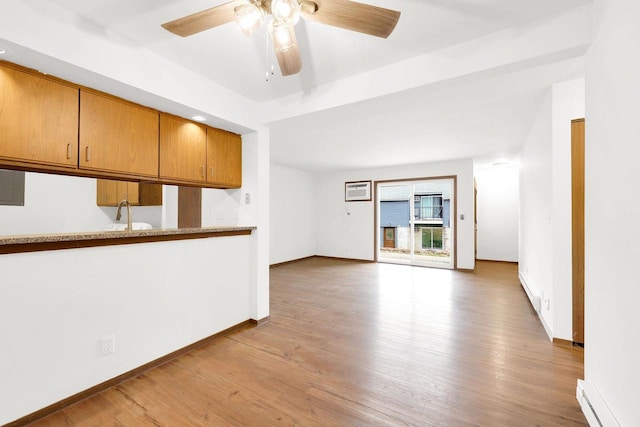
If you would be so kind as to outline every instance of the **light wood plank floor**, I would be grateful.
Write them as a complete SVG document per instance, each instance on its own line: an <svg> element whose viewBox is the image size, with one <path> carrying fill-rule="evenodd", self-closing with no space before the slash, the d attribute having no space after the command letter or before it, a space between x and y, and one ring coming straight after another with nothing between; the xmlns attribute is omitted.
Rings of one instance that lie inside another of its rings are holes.
<svg viewBox="0 0 640 427"><path fill-rule="evenodd" d="M551 345L518 282L515 264L479 262L475 274L404 266L314 258L271 268L271 321L263 326L239 331L33 424L41 426L155 425L159 426L208 425L294 425L351 426L388 425L449 426L556 426L587 425L575 397L576 380L583 377L583 351Z"/></svg>

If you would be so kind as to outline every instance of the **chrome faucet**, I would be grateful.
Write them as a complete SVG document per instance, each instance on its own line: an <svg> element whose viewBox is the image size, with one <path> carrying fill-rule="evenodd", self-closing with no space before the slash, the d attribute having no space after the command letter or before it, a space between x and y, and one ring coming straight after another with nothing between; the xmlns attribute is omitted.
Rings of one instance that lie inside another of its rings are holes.
<svg viewBox="0 0 640 427"><path fill-rule="evenodd" d="M128 207L127 208L127 227L124 231L132 231L132 215L131 204L127 201L129 200L124 199L119 203L116 216L116 221L119 221L121 218L121 208L124 206Z"/></svg>

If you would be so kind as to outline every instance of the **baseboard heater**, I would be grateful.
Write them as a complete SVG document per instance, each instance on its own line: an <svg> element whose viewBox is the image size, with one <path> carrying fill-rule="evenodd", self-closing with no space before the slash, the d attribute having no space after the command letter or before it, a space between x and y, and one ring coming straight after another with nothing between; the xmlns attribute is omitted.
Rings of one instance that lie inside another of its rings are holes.
<svg viewBox="0 0 640 427"><path fill-rule="evenodd" d="M618 420L600 392L597 386L590 384L584 380L577 380L576 397L581 407L582 411L591 427L621 427L622 425Z"/></svg>
<svg viewBox="0 0 640 427"><path fill-rule="evenodd" d="M541 313L541 297L532 293L527 284L526 281L523 276L519 273L518 275L521 285L525 291L534 309L537 313Z"/></svg>

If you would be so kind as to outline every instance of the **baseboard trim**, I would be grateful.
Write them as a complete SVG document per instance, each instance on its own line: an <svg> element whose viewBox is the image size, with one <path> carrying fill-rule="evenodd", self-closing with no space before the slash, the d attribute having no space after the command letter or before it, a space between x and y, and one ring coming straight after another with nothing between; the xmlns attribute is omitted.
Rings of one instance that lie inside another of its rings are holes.
<svg viewBox="0 0 640 427"><path fill-rule="evenodd" d="M558 347L567 348L573 348L573 342L568 340L558 338L554 337L552 340L553 344Z"/></svg>
<svg viewBox="0 0 640 427"><path fill-rule="evenodd" d="M584 346L578 343L574 343L573 341L562 339L554 337L552 341L555 346L574 350L583 350Z"/></svg>
<svg viewBox="0 0 640 427"><path fill-rule="evenodd" d="M272 264L270 264L269 268L274 268L290 264L309 259L316 257L315 255L310 255L312 256L308 256L291 260Z"/></svg>
<svg viewBox="0 0 640 427"><path fill-rule="evenodd" d="M551 328L548 325L545 320L540 314L539 312L537 313L543 327L550 341L553 342L553 332Z"/></svg>
<svg viewBox="0 0 640 427"><path fill-rule="evenodd" d="M318 255L316 255L312 258L320 258L332 260L336 260L352 262L357 263L376 263L376 261L374 260L357 259L353 258L336 257L332 256Z"/></svg>
<svg viewBox="0 0 640 427"><path fill-rule="evenodd" d="M249 320L250 324L256 326L261 326L269 322L270 320L270 316L267 316L263 318L258 320L252 319Z"/></svg>
<svg viewBox="0 0 640 427"><path fill-rule="evenodd" d="M5 425L4 427L14 427L23 426L41 419L72 405L115 386L123 382L136 377L149 370L162 365L178 357L212 342L222 337L249 327L258 326L268 321L269 317L258 320L249 319L217 333L193 343L127 372L69 397L18 419Z"/></svg>
<svg viewBox="0 0 640 427"><path fill-rule="evenodd" d="M470 273L474 273L475 271L475 269L460 268L456 268L455 270L461 272Z"/></svg>
<svg viewBox="0 0 640 427"><path fill-rule="evenodd" d="M491 262L499 263L514 264L518 264L518 261L497 260L486 259L476 258L476 261L480 261Z"/></svg>

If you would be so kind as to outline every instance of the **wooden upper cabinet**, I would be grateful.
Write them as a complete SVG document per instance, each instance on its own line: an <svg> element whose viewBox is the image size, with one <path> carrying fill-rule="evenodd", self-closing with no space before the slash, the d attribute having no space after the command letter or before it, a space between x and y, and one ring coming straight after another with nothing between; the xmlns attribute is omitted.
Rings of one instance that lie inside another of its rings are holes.
<svg viewBox="0 0 640 427"><path fill-rule="evenodd" d="M158 111L140 106L114 97L81 90L80 95L79 168L85 169L126 174L141 177L158 177L158 146L159 126Z"/></svg>
<svg viewBox="0 0 640 427"><path fill-rule="evenodd" d="M205 126L168 114L160 113L160 178L201 183L206 182L206 146L207 140Z"/></svg>
<svg viewBox="0 0 640 427"><path fill-rule="evenodd" d="M117 206L123 199L127 199L132 204L137 204L139 200L138 199L137 183L130 183L125 181L121 181L102 179L97 179L97 206ZM136 188L133 192L129 192L129 185Z"/></svg>
<svg viewBox="0 0 640 427"><path fill-rule="evenodd" d="M96 200L98 206L117 206L124 199L128 200L132 205L139 206L158 206L162 205L162 184L130 182L104 179L97 179L97 196Z"/></svg>
<svg viewBox="0 0 640 427"><path fill-rule="evenodd" d="M227 188L240 188L242 185L242 141L241 136L230 132L212 128L207 128L207 183L221 186Z"/></svg>
<svg viewBox="0 0 640 427"><path fill-rule="evenodd" d="M4 65L0 65L0 158L16 161L73 168L77 167L78 109L78 88L62 83L50 78L42 77Z"/></svg>
<svg viewBox="0 0 640 427"><path fill-rule="evenodd" d="M181 185L220 188L240 188L242 184L242 139L240 135L207 126L130 102L114 96L86 88L12 64L0 61L0 166L20 169L59 172L70 175L89 176L137 181L148 183L153 181ZM134 194L127 190L109 190L105 187L102 198L112 194ZM139 185L140 190L153 187ZM116 203L111 200L98 203Z"/></svg>

